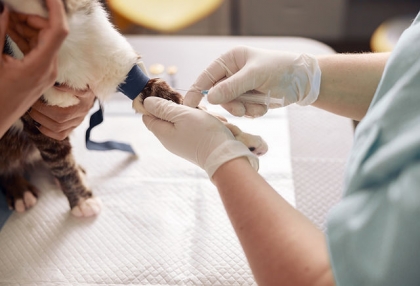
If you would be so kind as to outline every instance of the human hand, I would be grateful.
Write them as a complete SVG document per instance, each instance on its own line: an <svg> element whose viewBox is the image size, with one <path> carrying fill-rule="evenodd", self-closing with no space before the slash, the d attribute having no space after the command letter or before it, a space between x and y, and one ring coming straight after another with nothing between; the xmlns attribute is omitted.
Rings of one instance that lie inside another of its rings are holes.
<svg viewBox="0 0 420 286"><path fill-rule="evenodd" d="M21 14L10 11L10 17L5 17L1 35L2 37L0 44L4 45L4 35L6 28L8 33L26 56L22 59L14 59L8 56L3 56L2 60L4 64L10 65L10 69L8 72L14 81L25 78L22 82L28 84L18 84L23 89L29 89L34 92L27 91L29 94L34 93L38 97L47 89L53 86L57 73L57 53L68 33L68 28L62 1L56 0L48 0L46 2L49 9L49 19L45 19L38 16Z"/></svg>
<svg viewBox="0 0 420 286"><path fill-rule="evenodd" d="M31 34L27 43L27 53L25 57L18 59L2 54L0 60L0 88L2 91L2 97L0 102L4 109L9 111L1 114L0 136L49 88L53 86L57 75L57 57L58 51L61 45L68 33L68 29L63 4L61 0L47 0L46 3L49 9L50 15L49 19L44 19L37 16L22 16L22 19L37 32ZM0 18L0 46L4 47L5 36L9 21L9 12L8 8L2 5L3 9Z"/></svg>
<svg viewBox="0 0 420 286"><path fill-rule="evenodd" d="M311 55L259 49L241 46L233 49L224 54L212 63L197 79L185 97L184 104L195 108L203 97L201 90L209 90L207 101L212 104L220 104L233 115L257 117L266 114L267 107L259 104L243 102L238 97L248 91L253 91L265 94L270 93L270 97L283 100L283 104L269 104L269 108L283 107L293 103L304 105L312 104L317 98L319 93L321 72L316 59Z"/></svg>
<svg viewBox="0 0 420 286"><path fill-rule="evenodd" d="M37 19L36 16L18 13L14 11L10 12L8 27L7 28L7 33L11 38L17 45L24 55L25 54L29 53L31 49L35 47L38 41L38 36L40 28L47 26L47 19L41 18ZM34 21L35 18L35 22L38 28L28 24Z"/></svg>
<svg viewBox="0 0 420 286"><path fill-rule="evenodd" d="M95 98L95 94L90 89L82 90L76 90L64 85L54 86L57 91L71 94L79 99L79 103L69 107L62 108L62 107L47 105L40 99L32 106L28 113L35 121L38 128L43 134L57 140L62 140L69 136L69 135L76 127L80 125L94 104Z"/></svg>
<svg viewBox="0 0 420 286"><path fill-rule="evenodd" d="M153 116L147 115L143 115L143 121L148 129L154 134L169 151L197 165L206 171L211 179L216 170L225 163L235 158L242 157L247 157L251 165L258 170L258 158L252 153L248 149L244 144L236 140L232 134L222 122L211 115L204 111L177 104L167 100L155 97L147 97L143 103L145 109Z"/></svg>

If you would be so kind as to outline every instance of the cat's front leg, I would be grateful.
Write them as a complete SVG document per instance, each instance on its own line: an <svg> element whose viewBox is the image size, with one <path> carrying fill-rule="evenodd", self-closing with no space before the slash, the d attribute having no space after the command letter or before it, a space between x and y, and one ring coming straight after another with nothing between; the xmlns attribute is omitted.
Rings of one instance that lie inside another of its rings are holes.
<svg viewBox="0 0 420 286"><path fill-rule="evenodd" d="M23 117L24 126L24 130L34 143L40 152L43 160L45 162L51 173L57 180L63 192L68 199L72 214L79 217L87 217L95 215L99 213L101 209L101 204L98 198L93 197L91 190L87 186L84 181L84 171L77 164L71 151L72 147L68 138L61 141L53 139L42 134L35 126L33 120L28 114Z"/></svg>

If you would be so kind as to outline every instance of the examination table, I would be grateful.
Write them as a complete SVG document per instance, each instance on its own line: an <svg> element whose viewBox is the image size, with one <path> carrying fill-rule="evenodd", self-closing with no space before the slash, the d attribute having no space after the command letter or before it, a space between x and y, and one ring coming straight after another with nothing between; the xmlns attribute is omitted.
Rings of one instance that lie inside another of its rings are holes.
<svg viewBox="0 0 420 286"><path fill-rule="evenodd" d="M96 218L80 219L71 216L67 200L48 175L40 168L33 176L33 180L42 191L37 205L24 214L13 213L0 231L0 285L238 285L256 285L244 255L215 188L202 170L190 163L169 153L143 124L141 117L132 110L130 100L117 93L105 104L105 121L92 131L92 141L116 140L129 143L136 149L137 157L120 151L90 151L85 148L84 136L88 125L88 117L71 136L76 159L87 171L87 181L103 204L102 212ZM327 212L340 198L343 171L347 155L352 144L353 129L351 120L311 107L290 106L282 109L271 110L263 117L255 119L232 117L219 106L207 106L213 111L220 113L247 132L262 135L269 145L269 152L260 158L260 172L275 189L324 231ZM147 68L157 63L171 69L172 76L165 72L159 75L184 94L201 72L222 53L237 45L248 45L262 48L311 53L317 55L335 53L331 48L319 42L303 38L281 37L249 37L129 36L129 40L141 55Z"/></svg>

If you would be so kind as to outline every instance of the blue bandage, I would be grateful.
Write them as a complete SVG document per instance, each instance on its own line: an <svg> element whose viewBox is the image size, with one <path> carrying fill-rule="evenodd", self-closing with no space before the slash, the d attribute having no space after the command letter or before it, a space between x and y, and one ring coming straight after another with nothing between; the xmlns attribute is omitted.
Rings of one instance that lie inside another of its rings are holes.
<svg viewBox="0 0 420 286"><path fill-rule="evenodd" d="M123 143L114 141L98 142L94 142L90 140L91 130L98 125L103 122L103 107L100 103L100 109L91 115L89 126L86 132L85 140L87 149L92 150L118 150L135 154L134 150L130 145ZM135 65L130 71L127 76L125 82L118 86L118 91L124 94L129 98L133 100L141 93L147 84L150 79L144 74L138 65Z"/></svg>
<svg viewBox="0 0 420 286"><path fill-rule="evenodd" d="M124 83L123 83L118 87L118 91L122 92L124 94L129 98L133 100L141 93L147 84L150 79L144 74L138 65L133 66L133 67L128 74L126 79Z"/></svg>

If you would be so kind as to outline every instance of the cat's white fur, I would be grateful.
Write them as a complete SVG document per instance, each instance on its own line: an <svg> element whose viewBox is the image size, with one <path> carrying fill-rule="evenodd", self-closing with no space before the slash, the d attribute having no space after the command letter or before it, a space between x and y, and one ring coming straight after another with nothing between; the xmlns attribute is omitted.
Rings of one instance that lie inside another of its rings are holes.
<svg viewBox="0 0 420 286"><path fill-rule="evenodd" d="M69 8L68 15L69 34L58 53L58 73L57 82L65 84L75 89L85 89L89 87L99 98L103 100L115 93L118 86L126 77L131 68L138 60L139 56L127 41L112 25L109 21L106 13L99 3L93 1L77 0L68 0L67 4ZM48 16L42 0L1 0L12 9L20 12L42 16ZM72 95L57 91L53 87L43 95L48 104L64 107L70 106L78 103L78 99ZM86 4L87 8L92 5L89 15L86 10L78 10L77 5Z"/></svg>

